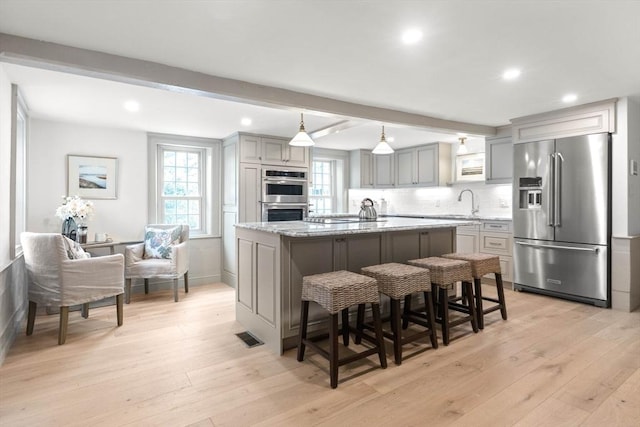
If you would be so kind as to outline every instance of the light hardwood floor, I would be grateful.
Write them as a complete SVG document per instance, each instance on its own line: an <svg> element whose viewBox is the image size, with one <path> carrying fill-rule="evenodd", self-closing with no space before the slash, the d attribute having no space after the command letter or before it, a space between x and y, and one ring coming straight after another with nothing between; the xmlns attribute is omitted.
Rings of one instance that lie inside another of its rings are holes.
<svg viewBox="0 0 640 427"><path fill-rule="evenodd" d="M169 292L156 291L148 295L134 295L131 304L125 306L124 326L116 328L116 309L111 306L93 309L85 321L78 312L71 312L67 343L57 346L58 315L38 316L32 337L19 336L0 370L0 426L149 426L243 426L247 425L288 426L324 425L373 426L640 426L640 312L625 313L524 293L506 291L509 319L502 322L498 312L488 315L484 331L474 335L467 326L455 328L451 345L432 350L420 340L404 350L406 358L401 366L394 365L389 345L389 366L385 371L376 367L377 356L341 368L338 389L329 389L328 363L308 349L305 362L297 363L294 349L278 357L263 346L248 348L233 334L244 330L234 319L234 291L223 284L195 287L176 304Z"/></svg>

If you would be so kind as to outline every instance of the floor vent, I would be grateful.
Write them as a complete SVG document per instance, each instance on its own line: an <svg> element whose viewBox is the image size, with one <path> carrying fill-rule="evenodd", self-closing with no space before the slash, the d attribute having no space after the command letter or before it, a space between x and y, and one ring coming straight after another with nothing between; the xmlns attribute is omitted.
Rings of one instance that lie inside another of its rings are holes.
<svg viewBox="0 0 640 427"><path fill-rule="evenodd" d="M237 333L236 336L238 336L245 344L248 348L250 348L258 346L264 344L264 343L255 337L255 336L248 332L243 332L241 333Z"/></svg>

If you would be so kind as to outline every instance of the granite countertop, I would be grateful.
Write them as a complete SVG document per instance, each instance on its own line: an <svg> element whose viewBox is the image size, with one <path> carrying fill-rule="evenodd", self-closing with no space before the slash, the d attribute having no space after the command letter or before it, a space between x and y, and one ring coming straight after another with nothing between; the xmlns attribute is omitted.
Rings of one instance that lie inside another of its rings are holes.
<svg viewBox="0 0 640 427"><path fill-rule="evenodd" d="M289 221L242 223L236 223L234 227L278 234L290 237L308 237L338 235L400 231L447 228L474 224L478 221L463 219L443 219L387 217L380 218L376 221L368 221L360 222L352 216L346 217L333 217L348 220L353 217L353 221L322 223L323 222Z"/></svg>
<svg viewBox="0 0 640 427"><path fill-rule="evenodd" d="M498 216L476 215L452 214L415 214L393 213L395 214L378 215L385 217L397 217L420 218L452 219L470 220L481 221L512 221L512 217Z"/></svg>

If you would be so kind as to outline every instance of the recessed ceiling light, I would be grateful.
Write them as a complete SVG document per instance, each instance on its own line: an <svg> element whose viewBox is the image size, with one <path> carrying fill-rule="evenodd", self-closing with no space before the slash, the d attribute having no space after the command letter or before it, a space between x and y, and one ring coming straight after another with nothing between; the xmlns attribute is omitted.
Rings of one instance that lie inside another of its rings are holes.
<svg viewBox="0 0 640 427"><path fill-rule="evenodd" d="M252 119L246 117L241 119L241 124L244 126L250 126L252 123Z"/></svg>
<svg viewBox="0 0 640 427"><path fill-rule="evenodd" d="M419 29L415 28L411 28L404 31L402 35L402 39L403 43L409 45L414 44L421 40L423 35L422 31Z"/></svg>
<svg viewBox="0 0 640 427"><path fill-rule="evenodd" d="M502 77L506 80L512 80L516 79L520 76L521 72L520 69L515 68L511 68L504 71Z"/></svg>
<svg viewBox="0 0 640 427"><path fill-rule="evenodd" d="M133 100L127 100L123 105L124 109L130 112L138 112L140 108L140 104L137 101Z"/></svg>
<svg viewBox="0 0 640 427"><path fill-rule="evenodd" d="M577 95L573 94L568 94L564 96L563 95L562 101L565 103L569 103L573 102L577 100Z"/></svg>

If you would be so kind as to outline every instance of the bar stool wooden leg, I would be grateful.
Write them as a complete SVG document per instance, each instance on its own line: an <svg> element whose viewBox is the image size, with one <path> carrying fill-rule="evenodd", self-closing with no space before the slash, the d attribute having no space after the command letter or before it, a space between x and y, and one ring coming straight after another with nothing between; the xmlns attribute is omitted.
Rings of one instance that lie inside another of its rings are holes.
<svg viewBox="0 0 640 427"><path fill-rule="evenodd" d="M430 337L432 348L436 349L438 348L437 335L435 327L436 324L435 319L433 303L432 299L431 292L424 291L425 308L427 317L430 331Z"/></svg>
<svg viewBox="0 0 640 427"><path fill-rule="evenodd" d="M304 343L307 337L307 325L308 317L309 301L303 300L301 303L301 312L300 319L299 334L297 356L297 360L301 362L304 358L305 349L306 347Z"/></svg>
<svg viewBox="0 0 640 427"><path fill-rule="evenodd" d="M477 313L476 312L475 305L471 296L473 295L473 290L472 283L463 281L462 286L467 288L467 292L469 296L469 311L470 319L474 333L477 333L478 331Z"/></svg>
<svg viewBox="0 0 640 427"><path fill-rule="evenodd" d="M507 312L505 298L501 273L495 273L496 284L501 314L503 320L507 320Z"/></svg>
<svg viewBox="0 0 640 427"><path fill-rule="evenodd" d="M402 329L407 329L409 324L409 314L411 310L411 302L412 296L410 295L406 295L404 299L404 314L402 324Z"/></svg>
<svg viewBox="0 0 640 427"><path fill-rule="evenodd" d="M349 344L349 315L348 308L346 308L342 310L342 328L343 344L346 346L350 345Z"/></svg>
<svg viewBox="0 0 640 427"><path fill-rule="evenodd" d="M339 365L338 348L338 337L339 333L338 328L338 314L336 313L330 315L329 338L329 346L330 378L331 388L336 388L338 384L338 369Z"/></svg>
<svg viewBox="0 0 640 427"><path fill-rule="evenodd" d="M374 322L374 326L377 343L379 359L381 366L383 369L387 367L386 354L385 349L384 338L382 328L382 324L381 320L379 304L375 303L371 304Z"/></svg>
<svg viewBox="0 0 640 427"><path fill-rule="evenodd" d="M475 301L477 314L477 325L479 329L484 329L484 314L482 293L481 280L480 278L474 278L475 297Z"/></svg>
<svg viewBox="0 0 640 427"><path fill-rule="evenodd" d="M354 340L355 344L359 345L362 341L362 334L364 330L365 307L365 304L359 304L358 307L357 313L356 328L357 332Z"/></svg>
<svg viewBox="0 0 640 427"><path fill-rule="evenodd" d="M439 312L442 324L443 341L444 345L449 345L449 325L448 300L448 294L447 289L438 287L439 303Z"/></svg>
<svg viewBox="0 0 640 427"><path fill-rule="evenodd" d="M401 318L400 299L391 298L391 326L393 334L394 360L395 359L395 364L400 365L402 360L402 337Z"/></svg>

